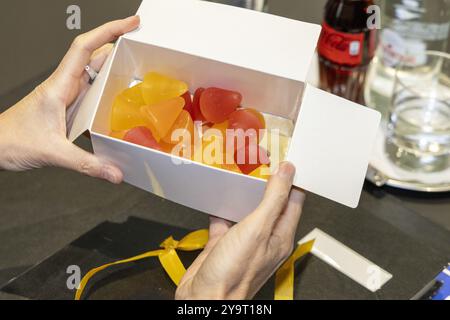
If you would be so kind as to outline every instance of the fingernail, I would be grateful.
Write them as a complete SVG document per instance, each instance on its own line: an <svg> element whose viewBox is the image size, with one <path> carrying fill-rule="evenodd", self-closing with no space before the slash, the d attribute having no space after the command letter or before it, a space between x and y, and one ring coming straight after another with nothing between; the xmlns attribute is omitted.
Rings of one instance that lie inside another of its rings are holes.
<svg viewBox="0 0 450 320"><path fill-rule="evenodd" d="M126 18L125 19L125 20L130 21L134 19L139 19L140 21L140 16L138 15L133 15L131 16L130 16Z"/></svg>
<svg viewBox="0 0 450 320"><path fill-rule="evenodd" d="M111 168L106 168L104 171L103 176L110 182L115 184L119 183L119 179L115 174L113 169Z"/></svg>
<svg viewBox="0 0 450 320"><path fill-rule="evenodd" d="M278 169L276 174L280 177L284 179L292 179L295 174L295 167L289 162L285 162L281 163Z"/></svg>

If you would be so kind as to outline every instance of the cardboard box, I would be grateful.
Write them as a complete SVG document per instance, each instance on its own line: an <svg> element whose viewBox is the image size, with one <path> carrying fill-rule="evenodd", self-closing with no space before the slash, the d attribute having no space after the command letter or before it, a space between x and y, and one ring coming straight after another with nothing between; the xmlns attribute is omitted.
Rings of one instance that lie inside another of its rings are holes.
<svg viewBox="0 0 450 320"><path fill-rule="evenodd" d="M217 86L241 92L244 98L243 105L253 107L261 111L294 120L295 127L287 158L297 166L296 186L351 207L357 207L372 147L380 120L380 113L319 90L305 82L320 32L320 26L244 9L196 0L144 0L138 12L141 18L141 25L139 29L121 37L116 44L115 48L79 107L74 112L73 123L68 127L69 137L72 141L86 130L90 131L95 153L111 160L122 169L126 182L170 200L198 210L234 221L239 221L256 208L262 198L267 181L191 162L175 165L171 155L148 149L109 137L111 107L115 96L135 79L141 79L149 71L156 71L187 82L190 88Z"/></svg>

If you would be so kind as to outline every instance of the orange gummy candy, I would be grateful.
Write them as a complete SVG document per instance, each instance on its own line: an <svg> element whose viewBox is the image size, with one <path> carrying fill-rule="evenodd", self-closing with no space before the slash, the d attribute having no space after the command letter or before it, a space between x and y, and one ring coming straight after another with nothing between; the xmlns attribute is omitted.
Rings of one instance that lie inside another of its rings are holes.
<svg viewBox="0 0 450 320"><path fill-rule="evenodd" d="M180 97L188 91L188 87L186 83L160 74L155 72L152 72L145 75L144 80L141 84L141 89L142 95L146 105L151 105L159 103L176 97Z"/></svg>
<svg viewBox="0 0 450 320"><path fill-rule="evenodd" d="M163 142L173 144L178 143L183 140L185 134L189 134L190 141L191 145L194 137L194 125L193 121L189 112L183 109L173 125L170 129L168 133L162 139ZM176 134L176 139L172 141L172 135L176 130L180 130L178 134Z"/></svg>
<svg viewBox="0 0 450 320"><path fill-rule="evenodd" d="M155 104L141 107L141 113L144 117L147 126L151 129L155 139L159 142L161 138L167 135L177 119L183 109L185 104L185 100L181 97L177 97L172 99Z"/></svg>
<svg viewBox="0 0 450 320"><path fill-rule="evenodd" d="M110 136L111 137L122 140L126 134L127 134L128 130L124 130L120 131L111 131Z"/></svg>

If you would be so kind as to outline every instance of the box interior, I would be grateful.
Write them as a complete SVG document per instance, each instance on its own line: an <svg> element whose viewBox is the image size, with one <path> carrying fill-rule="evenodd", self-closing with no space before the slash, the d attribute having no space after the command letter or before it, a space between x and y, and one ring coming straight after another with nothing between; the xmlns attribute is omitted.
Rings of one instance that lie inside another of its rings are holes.
<svg viewBox="0 0 450 320"><path fill-rule="evenodd" d="M295 123L299 112L304 87L304 83L208 59L123 38L118 41L116 52L98 109L93 122L92 131L104 135L110 135L110 121L111 109L115 96L137 79L142 79L147 72L154 71L167 75L186 82L192 92L199 87L210 87L214 86L237 91L243 95L243 101L242 106L254 108L262 112L290 119Z"/></svg>

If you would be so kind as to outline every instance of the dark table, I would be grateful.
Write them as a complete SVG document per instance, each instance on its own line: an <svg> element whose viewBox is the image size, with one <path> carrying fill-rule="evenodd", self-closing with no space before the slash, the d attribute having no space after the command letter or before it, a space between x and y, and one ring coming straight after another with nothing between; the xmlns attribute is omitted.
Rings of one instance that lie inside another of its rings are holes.
<svg viewBox="0 0 450 320"><path fill-rule="evenodd" d="M438 194L421 194L386 188L377 188L366 182L359 207L353 210L311 194L307 199L297 235L298 240L316 227L321 229L393 274L393 279L374 295L316 258L307 259L296 271L297 276L295 297L299 299L329 298L344 299L409 299L436 275L450 260L450 193ZM0 172L0 288L11 279L20 275L34 265L55 253L91 229L105 221L123 222L132 216L190 230L205 228L208 222L207 215L176 204L125 184L116 186L62 169L46 168L22 173ZM8 94L0 97L0 111L17 101L48 75L44 74L25 83ZM76 142L84 148L90 150L90 142L85 136ZM22 298L8 293L0 293L0 298ZM271 298L265 294L262 298Z"/></svg>

